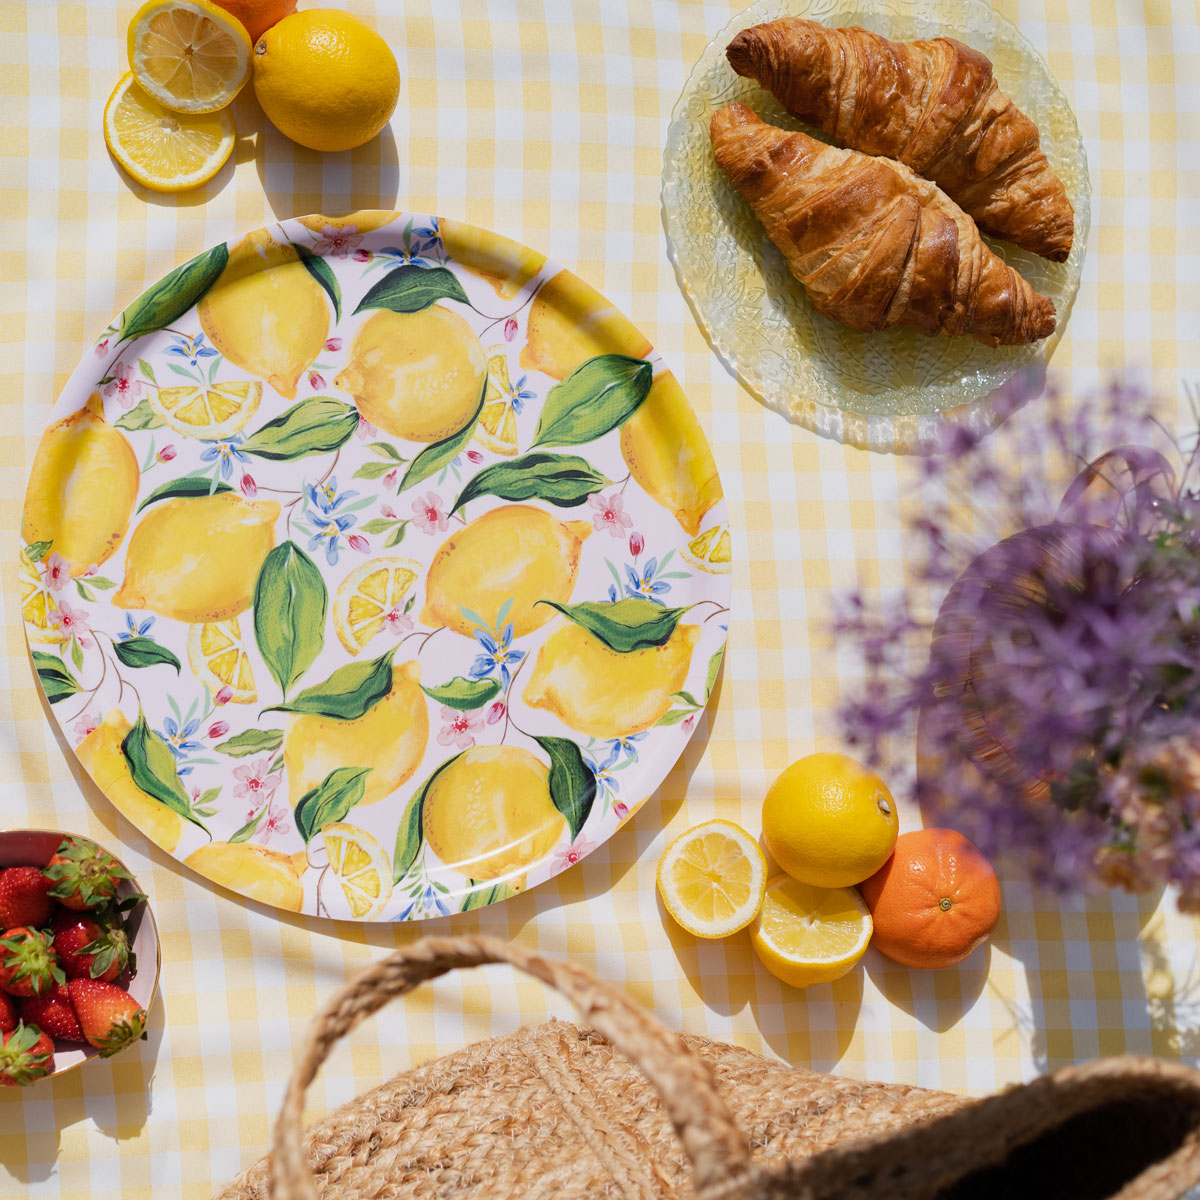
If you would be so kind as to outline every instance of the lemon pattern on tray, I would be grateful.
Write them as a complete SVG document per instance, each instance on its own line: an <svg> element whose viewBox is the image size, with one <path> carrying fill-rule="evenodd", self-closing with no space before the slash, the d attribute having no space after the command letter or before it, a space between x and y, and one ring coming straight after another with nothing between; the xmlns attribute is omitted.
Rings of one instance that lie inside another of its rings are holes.
<svg viewBox="0 0 1200 1200"><path fill-rule="evenodd" d="M401 213L361 212L288 221L210 249L156 284L111 324L70 383L36 454L24 509L19 569L23 613L41 686L85 767L115 805L164 849L219 885L280 909L362 920L408 920L485 906L543 881L593 850L661 783L717 684L727 623L731 542L714 461L692 409L639 330L588 284L528 249L475 227Z"/></svg>

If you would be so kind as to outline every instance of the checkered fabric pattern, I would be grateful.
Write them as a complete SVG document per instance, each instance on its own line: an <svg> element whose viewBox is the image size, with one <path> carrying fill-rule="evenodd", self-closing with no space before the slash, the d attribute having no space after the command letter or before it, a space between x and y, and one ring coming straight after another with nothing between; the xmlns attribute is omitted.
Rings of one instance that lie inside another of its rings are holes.
<svg viewBox="0 0 1200 1200"><path fill-rule="evenodd" d="M235 157L206 188L165 197L129 185L107 157L100 126L104 101L125 65L125 29L136 5L74 0L0 2L0 273L0 478L4 639L0 663L0 826L52 826L89 834L122 854L151 897L162 934L162 983L145 1044L30 1090L0 1089L0 1196L204 1197L262 1153L296 1051L312 1013L362 965L425 933L485 931L576 961L623 988L672 1027L731 1041L811 1068L978 1093L1077 1060L1124 1051L1200 1059L1200 923L1178 915L1171 899L1104 896L1071 908L1037 895L1018 877L1005 880L1006 914L989 951L956 970L911 973L869 953L863 970L803 994L784 988L758 965L746 936L701 943L675 929L656 899L653 869L666 840L691 824L718 815L758 829L760 800L775 773L800 754L837 745L830 712L846 679L827 628L830 589L856 577L896 584L905 565L897 501L913 471L909 461L852 450L792 427L740 390L710 352L680 294L666 256L659 207L659 164L670 112L693 60L734 11L728 0L351 0L344 5L375 24L397 52L403 81L400 105L385 135L353 153L323 157L292 145L267 125L250 94L238 100ZM33 679L20 618L15 547L26 474L50 405L91 338L150 281L215 242L282 216L376 206L444 214L493 228L552 255L607 294L661 349L709 430L729 500L736 554L729 657L712 706L679 764L639 814L579 867L499 907L422 925L361 927L279 915L215 889L148 844L91 785L54 731ZM998 0L1043 54L1075 107L1091 163L1094 220L1081 291L1054 365L1068 393L1086 392L1109 366L1137 368L1179 405L1200 383L1200 24L1192 0ZM361 1027L336 1053L309 1096L315 1116L413 1063L567 1010L537 985L493 968L439 981Z"/></svg>

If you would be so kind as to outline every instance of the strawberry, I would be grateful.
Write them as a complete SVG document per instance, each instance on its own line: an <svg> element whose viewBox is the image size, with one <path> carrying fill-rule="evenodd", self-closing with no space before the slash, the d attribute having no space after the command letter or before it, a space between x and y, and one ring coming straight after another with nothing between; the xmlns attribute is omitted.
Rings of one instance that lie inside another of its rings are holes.
<svg viewBox="0 0 1200 1200"><path fill-rule="evenodd" d="M73 979L68 984L69 994L85 1039L106 1057L116 1053L137 1038L145 1038L146 1012L121 988L101 980L85 979Z"/></svg>
<svg viewBox="0 0 1200 1200"><path fill-rule="evenodd" d="M40 868L32 866L17 866L0 870L0 929L7 929L18 926L41 927L48 923L54 911L54 901L48 894L52 883L42 875Z"/></svg>
<svg viewBox="0 0 1200 1200"><path fill-rule="evenodd" d="M80 838L66 837L43 871L44 876L52 882L49 895L58 899L63 906L76 911L83 911L111 901L115 898L120 882L131 878L129 872L119 865L113 857L93 843Z"/></svg>
<svg viewBox="0 0 1200 1200"><path fill-rule="evenodd" d="M54 1048L51 1039L37 1027L19 1022L14 1030L4 1034L0 1050L0 1085L11 1086L25 1086L53 1072L54 1068L53 1056Z"/></svg>
<svg viewBox="0 0 1200 1200"><path fill-rule="evenodd" d="M70 999L68 986L56 983L50 990L40 996L23 999L20 1003L20 1016L24 1023L37 1026L53 1038L80 1043L85 1040Z"/></svg>
<svg viewBox="0 0 1200 1200"><path fill-rule="evenodd" d="M0 990L0 1034L11 1032L17 1026L17 1012L12 999L4 992Z"/></svg>
<svg viewBox="0 0 1200 1200"><path fill-rule="evenodd" d="M65 976L57 960L49 934L19 926L6 931L0 939L0 988L12 995L22 997L37 995L49 989L53 983L65 983Z"/></svg>
<svg viewBox="0 0 1200 1200"><path fill-rule="evenodd" d="M54 949L68 978L97 978L110 983L127 967L133 965L133 957L125 930L119 923L103 926L90 917L63 910L54 922Z"/></svg>

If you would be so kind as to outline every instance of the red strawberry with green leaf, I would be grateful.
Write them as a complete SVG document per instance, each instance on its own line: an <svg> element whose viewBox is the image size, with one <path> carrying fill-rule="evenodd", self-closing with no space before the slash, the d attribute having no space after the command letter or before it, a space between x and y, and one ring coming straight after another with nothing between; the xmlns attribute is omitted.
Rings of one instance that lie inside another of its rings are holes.
<svg viewBox="0 0 1200 1200"><path fill-rule="evenodd" d="M48 895L52 882L45 878L39 868L34 866L17 866L0 870L0 929L7 929L19 926L40 927L49 923L55 908L54 900Z"/></svg>
<svg viewBox="0 0 1200 1200"><path fill-rule="evenodd" d="M133 967L134 959L126 932L119 922L103 926L91 917L64 910L54 922L54 949L68 978L97 978L111 983L128 966Z"/></svg>
<svg viewBox="0 0 1200 1200"><path fill-rule="evenodd" d="M145 1038L146 1013L121 987L100 980L86 979L73 979L68 984L69 994L85 1039L106 1057L116 1053L137 1038Z"/></svg>
<svg viewBox="0 0 1200 1200"><path fill-rule="evenodd" d="M0 938L0 988L12 995L22 997L37 995L49 990L54 983L65 983L65 975L59 964L49 934L24 927L8 929Z"/></svg>
<svg viewBox="0 0 1200 1200"><path fill-rule="evenodd" d="M75 1042L85 1042L84 1036L70 999L68 988L65 984L55 984L52 989L39 996L23 999L20 1003L20 1018L27 1024L37 1026L53 1038Z"/></svg>
<svg viewBox="0 0 1200 1200"><path fill-rule="evenodd" d="M0 991L0 1034L11 1032L17 1026L17 1011L13 1001L6 992Z"/></svg>
<svg viewBox="0 0 1200 1200"><path fill-rule="evenodd" d="M48 895L58 899L63 906L78 911L91 909L114 900L121 881L131 879L130 875L112 856L90 841L67 836L42 872L53 883Z"/></svg>
<svg viewBox="0 0 1200 1200"><path fill-rule="evenodd" d="M53 1072L54 1066L53 1058L54 1046L49 1036L35 1026L19 1022L14 1030L4 1034L0 1050L0 1086L25 1086Z"/></svg>

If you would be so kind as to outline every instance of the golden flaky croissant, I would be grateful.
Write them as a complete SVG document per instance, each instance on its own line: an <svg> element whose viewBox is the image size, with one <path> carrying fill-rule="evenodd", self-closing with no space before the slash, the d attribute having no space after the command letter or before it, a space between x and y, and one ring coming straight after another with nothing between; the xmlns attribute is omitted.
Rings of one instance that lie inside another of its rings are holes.
<svg viewBox="0 0 1200 1200"><path fill-rule="evenodd" d="M900 44L860 28L829 28L801 18L784 18L743 30L728 44L727 57L736 73L755 79L778 98L788 111L851 149L896 159L937 184L986 231L1059 263L1069 256L1073 238L1074 213L1062 183L1042 153L1037 126L997 87L988 57L948 37Z"/></svg>
<svg viewBox="0 0 1200 1200"><path fill-rule="evenodd" d="M827 145L799 132L789 132L764 122L747 106L736 102L714 112L709 129L716 161L734 186L746 197L818 311L863 332L904 324L928 334L970 334L988 345L1024 344L1048 336L1055 328L1054 304L987 248L970 218L932 183L897 162Z"/></svg>

